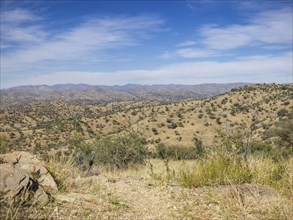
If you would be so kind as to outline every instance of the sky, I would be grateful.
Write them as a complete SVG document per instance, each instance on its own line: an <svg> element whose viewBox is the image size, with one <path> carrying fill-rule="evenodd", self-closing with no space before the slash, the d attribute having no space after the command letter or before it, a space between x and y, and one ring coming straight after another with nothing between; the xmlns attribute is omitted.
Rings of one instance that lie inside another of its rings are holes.
<svg viewBox="0 0 293 220"><path fill-rule="evenodd" d="M258 83L291 83L293 79L292 53L293 43L292 16L293 4L292 0L259 0L255 1L243 0L212 1L208 0L150 0L146 1L134 0L65 0L21 0L17 1L9 0L1 0L1 88L6 88L23 85L50 85L68 83L82 83L96 85L153 84L187 84L243 82Z"/></svg>

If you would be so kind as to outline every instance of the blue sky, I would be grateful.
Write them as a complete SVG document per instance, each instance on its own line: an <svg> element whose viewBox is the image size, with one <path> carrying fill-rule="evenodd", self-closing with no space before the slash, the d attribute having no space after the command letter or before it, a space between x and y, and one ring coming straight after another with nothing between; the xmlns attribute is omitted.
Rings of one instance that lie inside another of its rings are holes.
<svg viewBox="0 0 293 220"><path fill-rule="evenodd" d="M250 1L213 1L205 0L157 1L153 0L145 1L124 0L108 1L89 0L79 1L52 1L46 0L23 1L1 0L1 89L21 85L30 85L70 83L83 83L99 85L120 85L132 83L143 84L188 84L242 82L265 83L287 83L292 81L292 7L292 0L286 1L278 0L270 1L266 0Z"/></svg>

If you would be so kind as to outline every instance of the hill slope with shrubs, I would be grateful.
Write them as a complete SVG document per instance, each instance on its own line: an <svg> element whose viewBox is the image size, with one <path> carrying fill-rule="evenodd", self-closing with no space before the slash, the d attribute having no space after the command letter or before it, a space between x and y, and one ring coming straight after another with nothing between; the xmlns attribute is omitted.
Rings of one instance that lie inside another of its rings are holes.
<svg viewBox="0 0 293 220"><path fill-rule="evenodd" d="M145 101L137 102L122 102L103 104L76 105L62 102L36 103L1 112L1 152L18 149L32 151L44 160L44 165L56 182L58 190L50 194L50 202L40 207L29 199L35 196L31 188L18 194L19 199L11 202L5 200L5 192L0 191L1 218L6 219L139 219L290 219L293 214L293 120L292 101L293 89L292 85L249 85L212 98L166 104ZM42 184L37 171L31 178L38 184Z"/></svg>
<svg viewBox="0 0 293 220"><path fill-rule="evenodd" d="M278 131L274 128L289 116L292 111L293 85L282 85L268 84L266 85L253 85L241 87L224 94L209 98L165 104L151 101L137 101L113 102L106 104L93 103L89 104L72 104L62 101L52 101L29 103L19 106L15 106L0 112L0 136L1 142L12 148L26 148L31 151L39 151L51 149L58 149L68 146L71 139L81 136L89 142L93 142L96 138L113 134L129 129L136 131L144 137L151 148L159 144L176 147L193 147L196 141L201 141L204 146L211 146L217 143L222 132L228 135L239 135L251 142L266 141L273 144L280 140L273 135Z"/></svg>

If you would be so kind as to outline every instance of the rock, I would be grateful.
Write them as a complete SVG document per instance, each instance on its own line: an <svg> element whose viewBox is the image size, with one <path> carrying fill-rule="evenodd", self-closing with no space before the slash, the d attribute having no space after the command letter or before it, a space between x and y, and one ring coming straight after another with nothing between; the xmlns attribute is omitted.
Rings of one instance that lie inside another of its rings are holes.
<svg viewBox="0 0 293 220"><path fill-rule="evenodd" d="M14 152L0 155L0 161L2 161L2 163L10 163L14 164L14 167L17 167L27 171L29 173L38 175L38 182L39 182L41 186L50 188L51 190L56 191L58 190L57 185L53 178L46 168L44 163L40 161L37 157L27 152L20 151L16 151Z"/></svg>
<svg viewBox="0 0 293 220"><path fill-rule="evenodd" d="M27 152L11 152L13 153L4 154L0 155L0 189L4 194L5 198L11 201L12 200L15 202L33 200L38 203L42 203L43 204L49 202L49 194L58 190L57 185L53 178L45 167L43 163L35 156Z"/></svg>

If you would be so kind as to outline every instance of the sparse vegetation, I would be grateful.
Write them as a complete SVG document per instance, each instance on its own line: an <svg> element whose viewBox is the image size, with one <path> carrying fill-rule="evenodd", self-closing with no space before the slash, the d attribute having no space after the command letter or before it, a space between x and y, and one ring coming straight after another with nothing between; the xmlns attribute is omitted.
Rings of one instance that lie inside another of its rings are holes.
<svg viewBox="0 0 293 220"><path fill-rule="evenodd" d="M9 207L4 201L4 197L0 193L0 203L6 208L0 211L1 218L14 219L24 216L30 219L116 219L120 218L135 219L161 219L290 219L293 214L293 172L292 85L251 85L236 89L232 92L205 99L171 103L164 103L148 101L135 101L102 103L67 103L62 101L38 102L1 111L0 149L2 153L17 149L28 150L43 157L47 168L54 178L58 185L59 192L51 196L56 199L45 207ZM91 172L81 168L78 155L83 154L82 164L87 166L94 151L96 156L91 166Z"/></svg>

